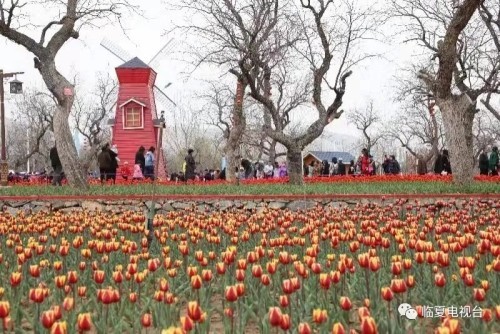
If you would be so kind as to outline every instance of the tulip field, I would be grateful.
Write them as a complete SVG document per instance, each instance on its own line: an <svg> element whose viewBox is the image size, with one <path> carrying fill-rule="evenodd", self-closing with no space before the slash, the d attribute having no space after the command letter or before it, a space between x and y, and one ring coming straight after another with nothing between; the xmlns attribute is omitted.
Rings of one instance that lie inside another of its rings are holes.
<svg viewBox="0 0 500 334"><path fill-rule="evenodd" d="M131 211L113 214L97 211L51 212L0 214L0 316L2 333L336 333L500 333L500 200L463 199L424 205L417 200L398 200L385 203L338 207L318 206L312 209L299 211L265 209L260 211L241 209L202 211L194 208L157 215L154 221L154 238L149 248L144 213ZM418 315L414 321L398 313L398 305L408 302Z"/></svg>

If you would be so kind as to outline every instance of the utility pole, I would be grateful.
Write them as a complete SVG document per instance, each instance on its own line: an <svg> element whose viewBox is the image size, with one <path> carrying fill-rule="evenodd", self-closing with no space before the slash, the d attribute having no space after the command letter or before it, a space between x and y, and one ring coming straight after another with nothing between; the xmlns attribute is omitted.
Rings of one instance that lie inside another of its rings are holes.
<svg viewBox="0 0 500 334"><path fill-rule="evenodd" d="M7 186L8 180L8 165L6 153L6 146L5 123L5 116L4 93L4 79L14 77L19 74L23 74L25 72L18 72L6 73L0 68L0 123L1 121L0 130L0 135L2 143L1 148L0 175L0 182L1 186ZM16 80L11 83L11 93L17 94L22 92L22 83Z"/></svg>
<svg viewBox="0 0 500 334"><path fill-rule="evenodd" d="M159 127L158 132L157 144L156 149L156 158L155 163L154 176L152 188L152 194L146 222L146 229L148 230L148 234L147 238L148 242L148 248L150 248L154 237L154 219L156 212L156 197L155 199L156 191L156 185L158 181L158 175L159 161L162 156L163 129L165 128L165 122L164 111L162 111L161 114Z"/></svg>

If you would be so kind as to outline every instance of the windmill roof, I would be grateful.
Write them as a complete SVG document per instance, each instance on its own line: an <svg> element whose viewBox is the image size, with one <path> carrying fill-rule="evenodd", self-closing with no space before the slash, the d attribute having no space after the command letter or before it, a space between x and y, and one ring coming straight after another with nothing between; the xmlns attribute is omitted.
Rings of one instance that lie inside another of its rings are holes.
<svg viewBox="0 0 500 334"><path fill-rule="evenodd" d="M326 160L330 162L335 156L338 159L342 159L345 163L346 161L348 162L355 159L353 155L347 152L333 151L310 151L307 153L312 155L317 159L321 161Z"/></svg>
<svg viewBox="0 0 500 334"><path fill-rule="evenodd" d="M150 68L150 66L149 66L140 59L138 57L134 57L134 58L123 64L118 67L119 68Z"/></svg>

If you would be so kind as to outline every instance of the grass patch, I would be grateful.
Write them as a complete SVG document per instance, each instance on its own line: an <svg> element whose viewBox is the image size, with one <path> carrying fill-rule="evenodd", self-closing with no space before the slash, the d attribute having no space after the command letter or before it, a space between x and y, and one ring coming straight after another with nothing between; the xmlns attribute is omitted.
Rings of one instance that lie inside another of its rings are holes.
<svg viewBox="0 0 500 334"><path fill-rule="evenodd" d="M366 183L348 182L326 183L310 183L300 186L285 184L211 184L204 185L196 184L192 185L178 184L156 186L156 194L165 195L266 195L289 194L303 195L314 194L434 194L470 194L475 193L479 194L500 193L500 187L498 183L492 182L475 182L469 187L460 187L448 182L370 182ZM83 194L68 186L56 187L48 185L18 186L13 186L9 188L0 189L0 197L5 196L49 196L82 195L152 195L152 184L139 184L121 185L92 185L88 191Z"/></svg>

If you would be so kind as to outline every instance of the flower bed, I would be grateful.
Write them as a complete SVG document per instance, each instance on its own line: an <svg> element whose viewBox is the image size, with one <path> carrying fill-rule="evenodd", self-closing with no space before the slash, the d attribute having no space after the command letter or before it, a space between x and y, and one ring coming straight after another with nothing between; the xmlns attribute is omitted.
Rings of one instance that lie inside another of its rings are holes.
<svg viewBox="0 0 500 334"><path fill-rule="evenodd" d="M357 175L353 175L326 177L304 177L304 183L366 183L397 182L434 182L449 183L453 180L451 175L442 175L428 174L424 175L410 174L402 175L377 175L371 176ZM252 179L240 180L240 184L288 184L288 177L282 178L258 179ZM203 180L189 180L185 184L203 186L210 186L224 184L228 183L224 180L202 181ZM115 183L121 185L129 185L150 184L153 182L149 179L145 180L125 180L118 176ZM30 181L25 181L21 180L10 183L13 185L46 185L50 183L45 179L34 179ZM500 176L490 176L478 175L473 178L479 182L500 182ZM180 181L159 180L156 184L163 185L176 185L185 183ZM102 183L97 179L90 179L89 183L93 185L99 185ZM112 184L112 181L108 181L107 184Z"/></svg>
<svg viewBox="0 0 500 334"><path fill-rule="evenodd" d="M320 206L298 211L265 209L258 212L243 208L209 212L189 208L156 216L154 223L154 242L148 250L143 212L131 211L113 215L100 211L60 212L10 215L4 212L0 217L0 230L4 238L1 248L0 264L1 286L0 317L6 330L23 329L27 331L66 333L86 332L111 333L140 332L145 329L155 333L165 332L260 333L293 331L298 333L355 331L359 333L430 332L436 329L441 333L491 333L500 331L500 200L462 200L422 205L419 201L398 201L385 205L369 204L337 208ZM450 307L431 318L424 318L424 306L471 307L470 318L459 318ZM417 312L418 320L409 320L398 315L398 304L408 302Z"/></svg>
<svg viewBox="0 0 500 334"><path fill-rule="evenodd" d="M79 193L69 186L54 187L44 183L17 183L10 188L0 189L0 197L5 196L53 196L76 195L116 195L120 196L141 195L150 195L154 192L160 195L272 195L279 194L283 195L336 194L404 194L477 193L500 193L500 177L479 177L471 186L466 188L454 185L449 176L424 175L424 176L415 175L373 176L318 178L307 178L305 184L300 186L288 184L287 179L253 180L242 180L239 184L222 181L194 182L175 182L159 181L155 187L150 181L136 182L118 180L116 185L107 184L102 186L98 181L92 181L90 188L85 194Z"/></svg>

